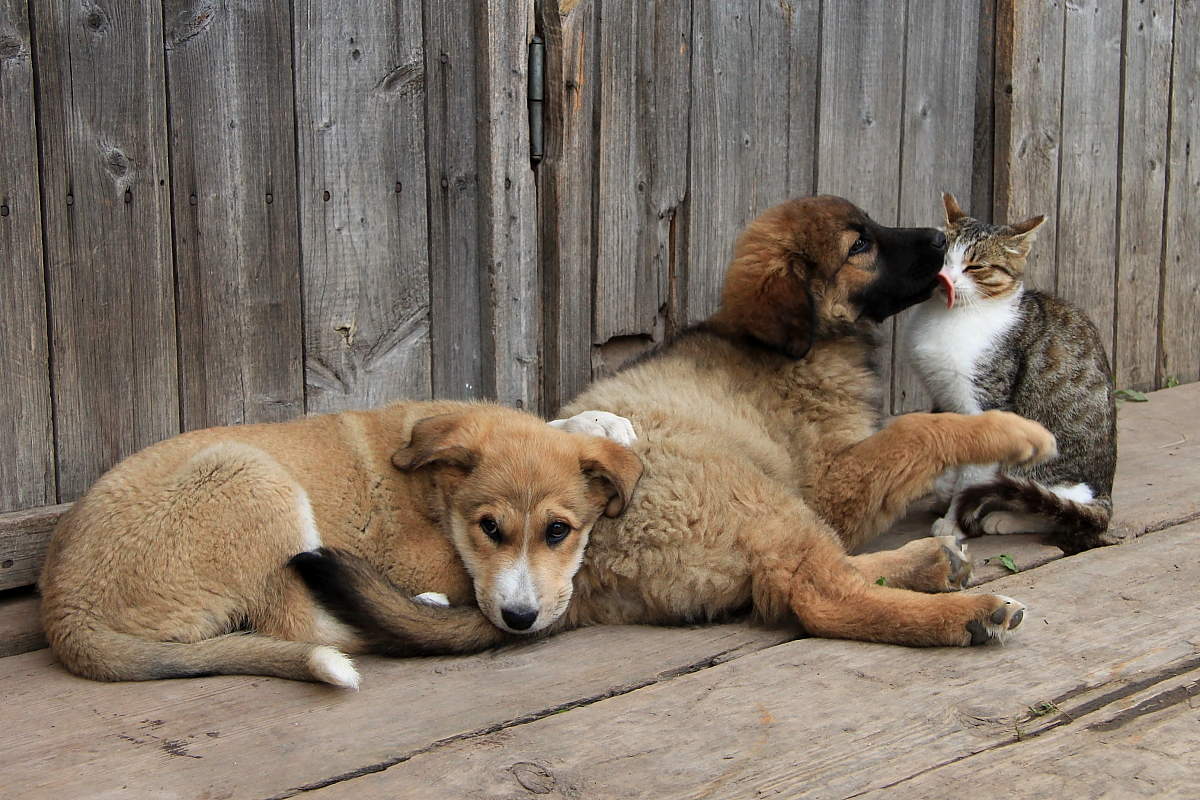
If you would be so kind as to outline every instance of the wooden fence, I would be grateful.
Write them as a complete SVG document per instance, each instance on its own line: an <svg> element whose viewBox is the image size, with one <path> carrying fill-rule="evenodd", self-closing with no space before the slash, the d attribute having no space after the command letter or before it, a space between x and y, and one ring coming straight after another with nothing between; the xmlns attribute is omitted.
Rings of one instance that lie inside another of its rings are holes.
<svg viewBox="0 0 1200 800"><path fill-rule="evenodd" d="M1191 150L1200 128L1200 11L1195 0L544 0L293 0L0 0L0 364L0 513L71 501L119 457L181 430L372 405L403 397L486 397L549 412L598 375L713 310L733 236L754 214L789 196L819 191L846 195L886 223L937 224L943 188L985 219L1050 214L1031 263L1032 281L1082 303L1105 331L1121 385L1141 389L1200 378L1198 235L1200 156ZM545 41L544 159L533 164L529 138L527 47L536 34ZM889 367L894 411L922 407L920 388L903 366ZM0 514L0 537L24 537L52 512ZM36 547L0 552L0 577L33 563Z"/></svg>

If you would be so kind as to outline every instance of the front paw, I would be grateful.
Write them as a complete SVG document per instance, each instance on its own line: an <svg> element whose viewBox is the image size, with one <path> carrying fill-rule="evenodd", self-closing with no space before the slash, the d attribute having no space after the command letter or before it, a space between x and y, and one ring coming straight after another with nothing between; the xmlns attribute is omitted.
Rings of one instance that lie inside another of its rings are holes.
<svg viewBox="0 0 1200 800"><path fill-rule="evenodd" d="M947 537L956 542L961 542L968 538L967 534L959 527L955 520L948 517L943 517L936 520L931 527L931 537Z"/></svg>
<svg viewBox="0 0 1200 800"><path fill-rule="evenodd" d="M995 461L1011 465L1027 465L1045 462L1058 455L1055 436L1040 424L1010 412L991 410L974 417L985 428L984 435L995 447L994 457L980 458L979 463Z"/></svg>
<svg viewBox="0 0 1200 800"><path fill-rule="evenodd" d="M570 432L596 436L609 439L626 447L631 446L637 439L632 423L626 418L604 411L591 410L580 413L569 418L555 420L547 423L551 426Z"/></svg>

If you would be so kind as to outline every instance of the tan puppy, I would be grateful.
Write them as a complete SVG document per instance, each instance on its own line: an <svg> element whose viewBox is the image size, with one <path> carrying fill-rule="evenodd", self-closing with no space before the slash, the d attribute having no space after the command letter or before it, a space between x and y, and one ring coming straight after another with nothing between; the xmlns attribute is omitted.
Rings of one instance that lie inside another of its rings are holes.
<svg viewBox="0 0 1200 800"><path fill-rule="evenodd" d="M532 415L483 404L409 402L374 411L319 416L286 423L216 428L188 433L145 449L115 466L63 517L53 535L41 580L44 629L57 656L71 672L103 680L135 680L219 673L252 673L357 686L358 674L341 651L361 652L368 642L320 609L287 564L295 554L328 545L360 558L401 587L435 587L459 609L439 609L408 600L397 605L408 631L404 639L391 638L390 651L414 653L476 649L502 640L505 630L537 631L561 616L592 525L601 513L621 514L642 471L632 451L612 441L556 430Z"/></svg>
<svg viewBox="0 0 1200 800"><path fill-rule="evenodd" d="M952 537L922 539L890 553L848 555L892 523L947 467L973 463L1023 463L1048 458L1055 453L1055 440L1043 427L1009 413L905 415L880 430L880 380L874 361L877 323L930 295L943 261L945 237L936 230L887 228L839 197L797 199L767 211L747 228L737 242L718 313L658 352L591 386L563 412L600 407L631 419L639 436L634 448L647 466L637 496L623 517L598 523L574 583L574 598L554 628L604 623L679 623L718 618L749 606L768 623L799 621L810 634L911 645L972 645L1003 638L1023 619L1023 605L999 595L944 593L964 586L971 565ZM341 620L380 635L401 634L395 591L350 555L326 553L324 571L306 570L307 581Z"/></svg>

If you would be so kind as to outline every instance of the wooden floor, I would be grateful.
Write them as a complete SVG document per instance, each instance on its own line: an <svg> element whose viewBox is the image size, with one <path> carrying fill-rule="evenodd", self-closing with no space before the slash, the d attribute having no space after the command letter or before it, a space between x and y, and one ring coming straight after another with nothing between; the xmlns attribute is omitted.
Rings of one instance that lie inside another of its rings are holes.
<svg viewBox="0 0 1200 800"><path fill-rule="evenodd" d="M99 684L69 676L44 649L0 659L0 796L16 798L475 798L604 798L897 797L901 798L1200 797L1200 384L1151 394L1148 404L1124 404L1116 512L1127 543L1063 559L1031 537L993 537L972 543L987 589L1016 597L1030 606L1019 636L1005 646L922 650L817 639L789 640L779 633L738 624L684 629L595 628L475 657L413 660L361 659L364 687L357 693L268 678L226 677L133 684ZM1012 575L998 563L1000 553L1011 555L1021 571ZM904 530L919 534L930 520L918 513Z"/></svg>

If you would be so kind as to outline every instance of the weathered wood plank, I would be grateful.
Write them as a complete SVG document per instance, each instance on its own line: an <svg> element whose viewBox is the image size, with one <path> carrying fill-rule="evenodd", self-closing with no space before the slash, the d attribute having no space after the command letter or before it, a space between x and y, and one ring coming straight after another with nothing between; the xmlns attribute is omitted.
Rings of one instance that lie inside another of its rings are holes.
<svg viewBox="0 0 1200 800"><path fill-rule="evenodd" d="M538 208L542 282L545 314L543 325L543 411L549 415L580 392L591 379L593 230L595 165L593 124L597 82L594 69L597 29L595 4L590 0L576 3L567 1L538 3L545 46L544 157L538 169Z"/></svg>
<svg viewBox="0 0 1200 800"><path fill-rule="evenodd" d="M477 92L481 59L479 26L471 4L424 0L424 25L426 96L426 141L430 275L432 388L435 397L465 399L486 397L482 347L484 331L483 307L487 289L481 278L481 268L488 260L481 247L480 232L482 224L480 168L482 110Z"/></svg>
<svg viewBox="0 0 1200 800"><path fill-rule="evenodd" d="M671 306L676 216L687 192L687 139L689 130L691 1L680 0L650 5L624 0L618 7L607 4L599 22L599 108L597 132L598 173L597 248L595 273L593 342L601 345L618 336L642 336L647 344L662 333L675 311Z"/></svg>
<svg viewBox="0 0 1200 800"><path fill-rule="evenodd" d="M40 622L40 599L32 589L13 591L0 595L0 658L21 654L46 647L47 643Z"/></svg>
<svg viewBox="0 0 1200 800"><path fill-rule="evenodd" d="M480 271L487 277L482 296L484 323L482 368L486 395L508 406L537 411L541 405L539 356L541 304L537 255L536 184L529 151L528 82L528 45L534 33L534 0L490 0L478 10L480 121L484 147L480 155Z"/></svg>
<svg viewBox="0 0 1200 800"><path fill-rule="evenodd" d="M5 335L0 338L0 362L5 368L5 386L0 395L0 491L0 512L55 503L56 493L47 334L48 330L43 264L41 203L38 170L37 137L34 121L34 90L31 38L26 0L0 0L0 151L0 260L3 264L4 279L0 286L0 319L4 319Z"/></svg>
<svg viewBox="0 0 1200 800"><path fill-rule="evenodd" d="M430 292L425 143L426 66L419 4L383 4L362 0L349 6L303 0L295 5L296 110L304 293L304 338L308 412L329 412L375 406L403 398L430 397Z"/></svg>
<svg viewBox="0 0 1200 800"><path fill-rule="evenodd" d="M693 5L693 45L691 67L690 173L688 193L686 307L684 316L690 323L704 318L716 310L734 239L741 228L763 210L787 198L788 118L780 112L786 90L780 79L789 74L789 44L793 25L811 24L811 20L796 20L788 5L766 0L744 4L723 3L718 0L696 0Z"/></svg>
<svg viewBox="0 0 1200 800"><path fill-rule="evenodd" d="M1080 726L1119 714L1138 682L1159 683L1200 665L1191 642L1200 634L1200 622L1189 604L1179 602L1200 578L1200 554L1193 545L1200 526L1192 525L1148 537L1130 545L1091 551L988 586L1030 604L1019 638L1004 647L905 649L879 645L812 639L790 642L728 663L517 727L446 744L379 772L331 785L314 797L447 797L478 798L509 797L532 782L549 796L660 797L844 797L894 784L929 769L1017 740L1017 726L1024 736L1061 725ZM1036 717L1029 709L1050 701L1066 714Z"/></svg>
<svg viewBox="0 0 1200 800"><path fill-rule="evenodd" d="M1159 283L1162 254L1172 39L1174 16L1174 0L1131 1L1125 4L1124 43L1124 82L1121 127L1118 252L1116 291L1116 329L1113 362L1116 386L1144 391L1154 388L1157 351Z"/></svg>
<svg viewBox="0 0 1200 800"><path fill-rule="evenodd" d="M7 793L29 799L91 796L282 797L365 770L377 769L445 740L534 718L737 657L782 641L786 635L737 625L697 628L595 628L469 658L361 659L365 680L361 693L346 692L312 684L251 677L222 677L107 685L67 675L45 650L0 660L0 678L5 688L5 724L0 732L0 765Z"/></svg>
<svg viewBox="0 0 1200 800"><path fill-rule="evenodd" d="M904 70L907 2L890 4L854 0L837 4L836 9L827 4L822 19L821 77L818 144L817 191L842 196L864 208L873 218L886 225L896 225L899 215L903 82L894 78ZM884 409L890 409L894 323L890 320L881 326L880 361L883 367Z"/></svg>
<svg viewBox="0 0 1200 800"><path fill-rule="evenodd" d="M975 95L969 90L976 85L976 52L977 30L980 24L978 4L941 0L909 0L905 65L903 126L898 223L905 226L941 226L945 214L940 193L948 190L960 198L971 197L974 139L966 137L965 131L974 129ZM927 391L901 350L912 311L896 317L896 351L892 375L892 413L929 409L932 404ZM941 21L931 26L927 20Z"/></svg>
<svg viewBox="0 0 1200 800"><path fill-rule="evenodd" d="M978 7L977 43L972 190L969 203L973 214L980 219L991 221L994 180L994 161L996 142L996 120L995 116L997 0L979 0Z"/></svg>
<svg viewBox="0 0 1200 800"><path fill-rule="evenodd" d="M1117 213L1118 145L1120 129L1122 14L1120 4L1103 0L1083 0L1066 4L1066 50L1071 56L1064 60L1062 103L1063 121L1056 234L1057 294L1081 307L1097 326L1110 356L1113 352L1114 313L1117 254Z"/></svg>
<svg viewBox="0 0 1200 800"><path fill-rule="evenodd" d="M778 92L785 88L788 93L788 176L786 194L788 198L813 194L816 190L817 144L819 117L817 102L820 83L821 24L821 0L789 0L785 7L790 15L789 74L786 87L772 87Z"/></svg>
<svg viewBox="0 0 1200 800"><path fill-rule="evenodd" d="M1159 349L1156 384L1163 387L1171 379L1186 382L1200 380L1200 316L1195 312L1200 305L1200 270L1196 269L1195 255L1200 248L1200 230L1195 223L1200 217L1200 53L1200 38L1194 34L1200 27L1200 4L1193 0L1177 0L1175 17L1167 194L1165 204L1165 249L1161 280L1162 290L1159 323Z"/></svg>
<svg viewBox="0 0 1200 800"><path fill-rule="evenodd" d="M49 537L60 516L69 508L70 503L0 514L0 590L29 585L36 581L48 546Z"/></svg>
<svg viewBox="0 0 1200 800"><path fill-rule="evenodd" d="M39 125L43 159L43 198L60 500L72 500L118 458L179 431L179 405L171 247L162 27L159 7L129 0L113 0L102 5L45 0L36 4Z"/></svg>
<svg viewBox="0 0 1200 800"><path fill-rule="evenodd" d="M1058 186L1062 123L1063 45L1065 16L1064 0L997 0L995 103L996 125L993 221L997 223L1016 221L1041 213L1049 217L1039 232L1028 262L1026 276L1032 286L1053 291L1056 286L1056 247Z"/></svg>
<svg viewBox="0 0 1200 800"><path fill-rule="evenodd" d="M288 3L278 0L246 6L220 5L194 0L172 0L163 5L168 80L180 364L181 425L184 430L236 423L281 421L303 414L302 338L290 17Z"/></svg>
<svg viewBox="0 0 1200 800"><path fill-rule="evenodd" d="M1087 718L1029 738L1023 731L1020 742L994 747L906 779L893 786L870 791L860 797L882 800L900 795L915 800L955 800L964 796L1004 798L1008 800L1035 800L1060 795L1066 786L1072 796L1117 798L1148 797L1187 800L1200 796L1200 712L1195 699L1200 692L1200 669L1196 669L1151 685L1146 691L1126 696L1089 714ZM1051 712L1050 724L1064 719L1043 705L1041 709Z"/></svg>

